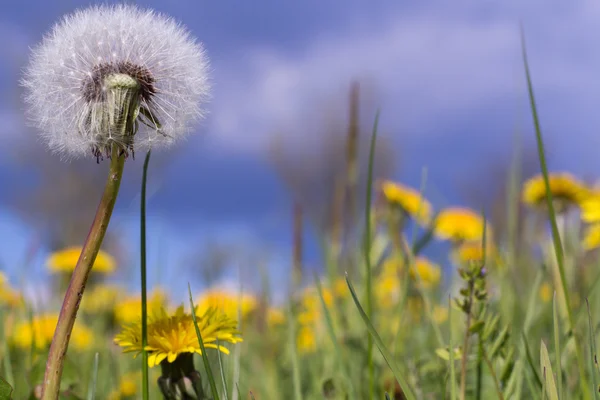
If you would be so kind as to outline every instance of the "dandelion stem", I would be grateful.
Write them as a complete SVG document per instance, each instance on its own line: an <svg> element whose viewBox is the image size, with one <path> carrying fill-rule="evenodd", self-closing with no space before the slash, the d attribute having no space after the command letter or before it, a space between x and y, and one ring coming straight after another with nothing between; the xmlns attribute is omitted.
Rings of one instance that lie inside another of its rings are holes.
<svg viewBox="0 0 600 400"><path fill-rule="evenodd" d="M146 197L147 173L151 152L152 151L148 151L144 161L141 194L140 223L140 230L141 282L141 298L142 334L142 398L145 400L149 399L148 357L146 349L147 343L147 294L146 241Z"/></svg>
<svg viewBox="0 0 600 400"><path fill-rule="evenodd" d="M51 345L47 362L42 392L42 400L55 400L59 398L60 384L64 362L68 347L70 337L88 277L102 243L109 223L119 190L125 161L125 157L120 155L120 150L118 146L113 146L108 179L93 222L67 289L63 302L53 340Z"/></svg>

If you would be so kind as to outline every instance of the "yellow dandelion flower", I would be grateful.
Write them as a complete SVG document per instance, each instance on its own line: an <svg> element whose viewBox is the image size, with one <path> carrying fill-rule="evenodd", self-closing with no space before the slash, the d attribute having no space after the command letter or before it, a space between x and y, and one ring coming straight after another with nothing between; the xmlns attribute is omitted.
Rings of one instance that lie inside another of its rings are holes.
<svg viewBox="0 0 600 400"><path fill-rule="evenodd" d="M239 311L243 320L258 307L258 301L254 295L242 293L242 294L219 289L210 289L200 295L198 299L195 303L200 313L214 307L229 317L237 320Z"/></svg>
<svg viewBox="0 0 600 400"><path fill-rule="evenodd" d="M75 268L82 250L82 247L71 247L52 253L47 259L46 264L49 270L56 273L65 273L72 272ZM92 272L107 274L110 274L116 270L116 262L113 257L104 251L100 250L93 265Z"/></svg>
<svg viewBox="0 0 600 400"><path fill-rule="evenodd" d="M33 342L37 349L44 350L48 348L53 338L54 333L58 320L58 314L43 314L34 316L31 322L21 322L15 326L11 340L14 345L23 349L30 349ZM71 335L70 342L70 346L77 350L84 350L90 348L94 341L94 336L92 331L88 328L80 323L76 322Z"/></svg>
<svg viewBox="0 0 600 400"><path fill-rule="evenodd" d="M5 306L11 308L15 308L23 304L24 300L22 294L17 290L11 287L8 283L8 279L4 274L0 272L0 307Z"/></svg>
<svg viewBox="0 0 600 400"><path fill-rule="evenodd" d="M459 242L466 241L479 240L483 237L484 221L480 214L466 208L454 207L448 208L441 211L436 218L434 232L439 238ZM487 240L490 240L491 232L487 223Z"/></svg>
<svg viewBox="0 0 600 400"><path fill-rule="evenodd" d="M550 190L554 199L557 212L563 211L570 205L578 205L589 196L590 192L589 188L582 182L569 173L552 173L548 175ZM527 204L533 207L544 207L546 200L546 189L544 179L542 175L536 175L524 183L522 193L522 201Z"/></svg>
<svg viewBox="0 0 600 400"><path fill-rule="evenodd" d="M311 353L317 350L316 336L314 330L309 327L301 327L298 332L297 337L297 346L298 350L302 353Z"/></svg>
<svg viewBox="0 0 600 400"><path fill-rule="evenodd" d="M124 376L120 379L118 388L112 391L109 395L109 400L120 400L129 398L133 398L138 392L138 382L140 381L141 375L138 371L133 373L130 373Z"/></svg>
<svg viewBox="0 0 600 400"><path fill-rule="evenodd" d="M297 321L302 325L306 325L315 323L320 320L322 312L322 306L319 294L316 288L310 287L305 289L301 299L301 307L302 311L297 314ZM323 299L327 307L331 307L334 301L334 297L330 289L322 287L322 291Z"/></svg>
<svg viewBox="0 0 600 400"><path fill-rule="evenodd" d="M437 305L433 308L432 312L432 316L433 320L436 324L440 325L447 321L449 313L448 308L444 306Z"/></svg>
<svg viewBox="0 0 600 400"><path fill-rule="evenodd" d="M192 353L202 354L191 314L184 312L184 308L180 305L172 316L163 308L149 317L147 329L148 344L145 349L149 353L148 362L149 367L160 365L163 361L174 363L178 356L185 353ZM213 348L225 354L230 354L226 346L216 344L217 340L222 343L226 342L234 344L243 341L237 328L237 321L214 309L210 309L196 317L198 326L204 343L205 348ZM141 322L127 325L114 339L115 343L124 348L123 352L134 352L136 357L142 350L141 343Z"/></svg>
<svg viewBox="0 0 600 400"><path fill-rule="evenodd" d="M414 261L414 263L409 272L410 277L415 281L419 276L419 281L422 285L423 288L430 288L438 285L441 279L441 269L439 265L435 263L424 257L417 257Z"/></svg>
<svg viewBox="0 0 600 400"><path fill-rule="evenodd" d="M600 247L600 223L595 223L588 227L584 236L583 243L583 247L587 250L591 250Z"/></svg>
<svg viewBox="0 0 600 400"><path fill-rule="evenodd" d="M275 308L269 308L267 312L267 323L269 327L273 327L281 325L286 322L285 321L285 315L283 311L279 309Z"/></svg>
<svg viewBox="0 0 600 400"><path fill-rule="evenodd" d="M418 256L413 260L413 264L409 271L410 278L416 281L418 275L424 288L430 288L436 286L441 281L441 269L439 265L423 256ZM397 291L399 286L399 280L398 275L403 269L404 261L398 257L390 257L384 261L380 274L381 280L381 289L388 293L392 291Z"/></svg>
<svg viewBox="0 0 600 400"><path fill-rule="evenodd" d="M376 279L374 283L375 289L376 300L379 306L383 308L388 308L394 305L399 300L400 280L397 274L390 273L388 274L380 274Z"/></svg>
<svg viewBox="0 0 600 400"><path fill-rule="evenodd" d="M129 296L116 304L114 307L114 312L116 321L121 324L141 322L141 294L136 294L138 295ZM148 315L166 306L167 302L167 297L164 291L160 289L154 289L149 295L147 299L147 305Z"/></svg>
<svg viewBox="0 0 600 400"><path fill-rule="evenodd" d="M346 281L344 278L337 278L334 283L333 288L333 292L335 296L336 297L342 299L347 298L350 294Z"/></svg>
<svg viewBox="0 0 600 400"><path fill-rule="evenodd" d="M473 262L483 262L484 255L482 241L478 240L479 241L470 241L462 243L460 245L454 252L456 259L460 264L467 264ZM499 255L495 246L489 241L487 241L485 254L486 262L493 260L497 263L499 260Z"/></svg>
<svg viewBox="0 0 600 400"><path fill-rule="evenodd" d="M82 311L92 314L113 311L119 295L124 292L124 289L118 286L105 284L100 284L93 287L88 290L82 300L81 305ZM140 310L141 308L141 298L140 300Z"/></svg>
<svg viewBox="0 0 600 400"><path fill-rule="evenodd" d="M384 181L381 185L382 192L387 201L392 205L400 207L403 211L412 217L418 222L422 224L427 224L430 222L432 214L432 208L431 203L422 197L421 193L409 187L390 181Z"/></svg>
<svg viewBox="0 0 600 400"><path fill-rule="evenodd" d="M539 296L541 300L545 303L547 303L551 301L552 300L554 291L550 283L546 282L545 282L540 285L539 292Z"/></svg>
<svg viewBox="0 0 600 400"><path fill-rule="evenodd" d="M600 222L600 191L596 190L589 194L589 196L582 200L580 204L581 210L581 219L586 222L591 223L595 223Z"/></svg>

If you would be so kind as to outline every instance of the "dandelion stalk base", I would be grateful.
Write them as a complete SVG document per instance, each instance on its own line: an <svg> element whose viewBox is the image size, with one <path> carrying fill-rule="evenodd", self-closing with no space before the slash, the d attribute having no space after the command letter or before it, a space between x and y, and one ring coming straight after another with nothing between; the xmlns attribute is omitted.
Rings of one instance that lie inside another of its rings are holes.
<svg viewBox="0 0 600 400"><path fill-rule="evenodd" d="M42 400L55 400L59 398L60 382L70 337L89 274L99 251L107 229L118 194L123 172L125 157L120 155L120 149L115 145L112 150L109 174L101 201L97 210L96 215L76 266L67 289L47 361L42 393Z"/></svg>

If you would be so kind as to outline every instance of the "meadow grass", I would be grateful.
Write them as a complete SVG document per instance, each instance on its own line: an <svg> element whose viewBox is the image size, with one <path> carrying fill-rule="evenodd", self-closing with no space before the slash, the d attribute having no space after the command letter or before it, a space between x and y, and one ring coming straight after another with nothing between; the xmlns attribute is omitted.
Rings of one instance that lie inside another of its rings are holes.
<svg viewBox="0 0 600 400"><path fill-rule="evenodd" d="M185 360L194 362L176 383L156 384L165 377L166 364L179 365L181 353L149 369L146 351L139 359L123 353L113 340L124 324L142 321L162 305L172 310L168 294L146 293L145 230L145 191L149 154L144 164L141 211L141 258L142 300L122 308L132 314L125 318L117 311L124 298L99 299L104 306L95 308L84 302L73 335L62 382L63 398L86 399L190 398L235 399L445 399L597 399L599 366L596 352L597 326L594 310L600 309L598 255L583 244L578 212L583 202L567 196L570 192L557 186L546 164L542 132L523 40L523 60L540 165L543 188L539 207L531 207L524 221L519 221L518 207L522 193L520 171L513 169L507 183L507 231L497 235L484 217L479 216L481 236L466 238L469 222L456 216L447 257L453 267L445 271L422 256L440 230L436 211L424 222L418 219L427 207L424 182L413 204L406 193L396 202L385 196L371 197L382 190L372 178L379 113L375 119L370 147L361 241L342 255L327 238L323 239L325 276L315 274L309 286L295 289L284 304L268 304L268 294L222 293L216 301L194 296L189 285L189 304L194 332L199 351ZM15 399L33 398L41 381L53 325L40 323L31 306L13 296L6 282L0 286L2 341L0 348L0 400L9 398L9 383ZM202 325L205 311L216 304L217 311L237 320L244 342L230 344ZM225 355L206 345L229 347L231 354ZM100 279L91 281L89 290L104 285ZM145 345L147 328L143 322L140 337ZM586 200L597 198L590 187ZM530 226L521 233L517 227Z"/></svg>

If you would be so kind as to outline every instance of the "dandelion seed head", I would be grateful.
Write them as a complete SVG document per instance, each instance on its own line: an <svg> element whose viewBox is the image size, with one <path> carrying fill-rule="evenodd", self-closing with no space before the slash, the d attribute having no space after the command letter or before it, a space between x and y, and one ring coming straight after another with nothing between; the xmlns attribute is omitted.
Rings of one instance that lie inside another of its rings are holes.
<svg viewBox="0 0 600 400"><path fill-rule="evenodd" d="M179 24L167 16L129 5L95 6L64 16L32 51L30 62L25 71L22 83L26 90L25 99L29 121L41 131L42 138L51 150L67 157L79 157L91 154L96 156L117 146L126 152L167 146L186 136L204 115L203 103L208 99L210 86L208 80L208 62L202 46ZM126 115L134 122L128 127L121 115Z"/></svg>

